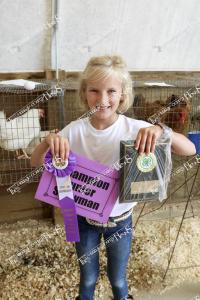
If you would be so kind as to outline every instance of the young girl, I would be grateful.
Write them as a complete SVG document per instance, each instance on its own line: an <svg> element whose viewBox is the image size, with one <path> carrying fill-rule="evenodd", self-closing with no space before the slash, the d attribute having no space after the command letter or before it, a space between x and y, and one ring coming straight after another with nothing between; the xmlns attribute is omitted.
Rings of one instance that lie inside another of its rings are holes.
<svg viewBox="0 0 200 300"><path fill-rule="evenodd" d="M112 166L115 162L119 160L120 146L120 140L124 140L131 139L136 140L135 147L139 153L147 153L154 152L156 140L163 134L163 127L156 125L154 126L149 123L129 118L121 114L127 110L132 104L133 97L132 92L132 83L130 75L124 62L120 56L104 56L100 57L94 57L90 59L82 75L79 93L81 100L92 113L89 117L77 120L72 122L68 125L58 134L49 134L36 148L32 155L31 160L32 166L38 166L43 164L44 156L50 147L53 156L57 156L63 159L67 158L69 153L69 149L76 153L97 161L108 166ZM131 250L132 235L130 232L132 225L132 210L135 203L120 203L116 198L116 203L110 215L108 223L104 225L82 217L78 216L80 236L80 242L76 244L76 250L78 258L88 253L99 244L102 236L106 240L115 233L120 232L121 238L111 243L106 243L107 261L107 273L112 289L113 295L115 300L134 299L128 292L128 288L126 276L126 271L128 260ZM84 300L92 300L94 295L95 286L99 275L99 251L90 256L90 260L84 264L79 262L80 268L80 277L79 296L75 299ZM172 151L180 155L193 155L196 153L194 145L184 136L171 131Z"/></svg>

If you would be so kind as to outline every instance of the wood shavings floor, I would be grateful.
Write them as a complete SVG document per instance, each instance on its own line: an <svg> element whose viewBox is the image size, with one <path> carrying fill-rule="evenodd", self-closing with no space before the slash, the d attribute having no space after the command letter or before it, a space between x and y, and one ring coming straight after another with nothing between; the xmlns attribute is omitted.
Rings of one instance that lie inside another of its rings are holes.
<svg viewBox="0 0 200 300"><path fill-rule="evenodd" d="M78 293L79 274L78 263L73 245L65 242L65 236L63 227L56 231L50 220L28 220L14 223L0 225L0 299L5 300L22 300L26 299L37 300L73 300ZM132 253L129 261L128 272L128 278L130 293L138 300L200 300L200 257L199 253L200 247L200 217L185 219L171 265L172 270L169 270L165 281L163 282L162 278L167 265L168 256L176 234L180 218L176 218L172 220L154 221L140 221L137 226L134 237ZM100 274L95 293L95 300L107 300L112 299L111 289L106 274L106 259L103 242L102 244L100 258ZM15 266L9 259L13 254L16 259L16 254L18 254L18 262ZM19 254L24 249L23 255Z"/></svg>

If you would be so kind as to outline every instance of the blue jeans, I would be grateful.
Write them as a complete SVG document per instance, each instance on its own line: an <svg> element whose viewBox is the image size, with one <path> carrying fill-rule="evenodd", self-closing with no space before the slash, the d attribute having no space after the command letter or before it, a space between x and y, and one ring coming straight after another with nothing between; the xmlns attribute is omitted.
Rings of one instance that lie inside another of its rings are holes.
<svg viewBox="0 0 200 300"><path fill-rule="evenodd" d="M126 272L129 256L131 251L132 237L132 215L126 219L118 222L116 227L97 227L97 226L88 224L84 217L78 216L80 236L80 242L76 242L76 251L79 259L80 273L79 298L81 300L93 300L95 287L99 274L99 253L96 248L100 243L102 234L103 235L107 256L107 273L112 289L114 300L124 300L128 295L128 288L126 276ZM83 263L79 258L84 255L88 256L88 260ZM94 251L90 253L90 251L96 249L96 252Z"/></svg>

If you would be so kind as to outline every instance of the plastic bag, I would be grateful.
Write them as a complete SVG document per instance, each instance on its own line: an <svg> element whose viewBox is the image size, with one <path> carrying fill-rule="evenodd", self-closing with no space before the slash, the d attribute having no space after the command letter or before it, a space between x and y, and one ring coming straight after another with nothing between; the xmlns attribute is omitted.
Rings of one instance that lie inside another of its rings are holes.
<svg viewBox="0 0 200 300"><path fill-rule="evenodd" d="M144 154L139 155L135 149L133 140L124 141L120 141L120 160L121 164L120 175L120 191L119 202L122 203L138 202L147 201L157 200L162 201L167 198L167 190L172 168L171 149L171 136L162 135L156 144L155 152L148 155Z"/></svg>

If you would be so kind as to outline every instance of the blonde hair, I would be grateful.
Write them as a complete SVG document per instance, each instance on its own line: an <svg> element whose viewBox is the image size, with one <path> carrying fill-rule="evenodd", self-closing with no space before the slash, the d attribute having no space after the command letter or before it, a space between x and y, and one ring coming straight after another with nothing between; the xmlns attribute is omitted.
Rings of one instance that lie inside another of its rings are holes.
<svg viewBox="0 0 200 300"><path fill-rule="evenodd" d="M104 56L92 57L87 64L85 69L81 75L80 81L79 92L79 96L83 104L88 108L87 100L85 94L88 81L92 82L93 81L97 81L101 79L105 79L112 75L116 76L121 80L122 84L122 99L118 107L118 112L122 113L127 111L130 106L132 105L133 101L133 97L132 80L127 68L126 64L123 59L119 56L116 55L112 56L106 55Z"/></svg>

